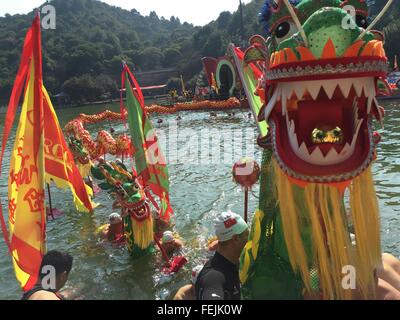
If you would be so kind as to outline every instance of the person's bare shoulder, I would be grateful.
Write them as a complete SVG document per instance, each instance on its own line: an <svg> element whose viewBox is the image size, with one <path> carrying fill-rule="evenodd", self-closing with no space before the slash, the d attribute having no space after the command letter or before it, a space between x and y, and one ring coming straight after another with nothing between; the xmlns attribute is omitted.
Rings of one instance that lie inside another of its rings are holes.
<svg viewBox="0 0 400 320"><path fill-rule="evenodd" d="M60 300L60 298L55 294L54 293L43 290L36 292L27 300Z"/></svg>

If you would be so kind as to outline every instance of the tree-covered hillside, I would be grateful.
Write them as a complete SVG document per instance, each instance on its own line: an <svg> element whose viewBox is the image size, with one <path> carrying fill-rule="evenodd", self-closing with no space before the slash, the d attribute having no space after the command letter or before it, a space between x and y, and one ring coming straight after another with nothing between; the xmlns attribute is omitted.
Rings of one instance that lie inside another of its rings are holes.
<svg viewBox="0 0 400 320"><path fill-rule="evenodd" d="M137 71L170 67L174 67L190 60L184 57L191 46L191 38L196 29L188 23L181 23L178 18L172 17L168 20L164 18L159 18L155 12L146 17L142 16L135 10L129 11L118 8L93 0L54 0L49 2L56 8L56 30L42 30L44 74L45 83L49 91L54 95L64 89L86 86L93 89L88 91L88 99L99 98L98 94L113 91L116 87L116 82L120 76L121 66L121 61L125 60ZM0 18L0 97L8 96L17 70L24 37L33 19L33 13L26 15L17 15Z"/></svg>
<svg viewBox="0 0 400 320"><path fill-rule="evenodd" d="M130 11L108 5L96 0L53 0L48 2L56 8L56 30L42 30L43 46L44 78L46 87L52 95L62 92L69 94L74 102L91 101L116 96L120 79L121 61L125 59L136 72L168 68L173 68L187 80L189 86L194 86L196 78L202 67L201 58L205 56L223 56L229 43L243 44L242 38L247 39L255 33L263 34L262 26L258 22L258 13L265 0L254 0L243 7L243 15L244 27L242 31L239 10L234 13L222 12L217 20L203 27L196 27L187 23L181 23L177 17L168 18L158 17L155 11L148 16L142 16L134 9ZM0 104L4 104L9 97L18 66L24 37L33 19L33 12L27 15L8 15L0 19ZM384 30L387 40L386 49L391 60L396 53L400 53L400 0L396 0L390 11L377 27ZM385 4L386 0L376 0L377 10Z"/></svg>

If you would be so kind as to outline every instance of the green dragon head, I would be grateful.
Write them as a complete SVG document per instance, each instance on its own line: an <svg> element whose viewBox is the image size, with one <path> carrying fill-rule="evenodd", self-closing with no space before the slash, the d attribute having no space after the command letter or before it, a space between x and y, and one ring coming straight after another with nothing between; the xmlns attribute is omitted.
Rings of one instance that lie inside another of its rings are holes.
<svg viewBox="0 0 400 320"><path fill-rule="evenodd" d="M370 165L373 159L375 148L372 126L373 117L381 122L383 118L383 109L379 107L376 98L378 90L378 82L387 76L387 60L383 47L383 37L380 32L367 30L368 24L368 9L365 0L292 0L288 1L270 0L264 4L262 16L267 25L270 36L265 42L261 51L266 62L263 80L266 101L259 118L269 123L274 155L283 171L290 177L301 181L331 183L348 181L359 175Z"/></svg>
<svg viewBox="0 0 400 320"><path fill-rule="evenodd" d="M73 136L69 136L68 144L69 148L73 155L74 159L80 163L81 164L88 164L90 161L89 156L86 150L81 141Z"/></svg>

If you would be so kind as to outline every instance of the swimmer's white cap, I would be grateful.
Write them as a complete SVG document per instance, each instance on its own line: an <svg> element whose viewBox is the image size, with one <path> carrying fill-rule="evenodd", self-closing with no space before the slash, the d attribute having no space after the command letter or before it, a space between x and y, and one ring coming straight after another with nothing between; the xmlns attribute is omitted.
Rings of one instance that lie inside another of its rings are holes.
<svg viewBox="0 0 400 320"><path fill-rule="evenodd" d="M229 210L229 211L221 213L215 220L214 223L215 231L219 241L224 242L232 239L234 235L240 235L248 229L248 225L241 216Z"/></svg>
<svg viewBox="0 0 400 320"><path fill-rule="evenodd" d="M122 218L121 215L115 212L113 213L109 216L109 221L111 225L113 225L118 224L122 222Z"/></svg>
<svg viewBox="0 0 400 320"><path fill-rule="evenodd" d="M163 243L169 243L174 241L175 239L173 233L170 231L166 231L163 233L162 242Z"/></svg>

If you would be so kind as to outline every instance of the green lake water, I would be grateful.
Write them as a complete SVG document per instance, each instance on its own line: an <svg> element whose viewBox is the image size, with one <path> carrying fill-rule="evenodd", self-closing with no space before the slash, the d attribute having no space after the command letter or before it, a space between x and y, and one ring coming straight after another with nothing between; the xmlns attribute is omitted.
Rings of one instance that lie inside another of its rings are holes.
<svg viewBox="0 0 400 320"><path fill-rule="evenodd" d="M74 258L74 263L67 289L74 292L82 299L169 299L179 287L189 282L191 268L204 262L207 257L205 246L208 238L213 235L212 221L219 212L230 209L239 213L243 212L243 191L233 183L231 175L232 164L242 156L252 156L260 163L261 151L255 143L257 133L254 121L245 113L236 111L234 116L220 111L216 117L211 118L209 113L181 113L182 120L178 121L175 128L177 115L155 116L152 119L162 141L162 146L169 161L171 203L175 211L176 229L185 242L185 254L190 262L177 274L170 277L160 275L161 258L156 255L150 255L138 260L132 260L125 248L118 248L101 241L95 233L97 228L107 222L107 218L111 211L111 199L104 192L96 196L95 201L102 203L92 216L75 211L70 193L58 190L53 185L52 190L53 206L63 210L66 214L53 221L49 221L47 227L48 249L67 250ZM379 146L379 157L373 168L376 186L381 212L382 247L384 251L400 257L400 101L383 102L386 110L385 127L379 130L382 136L382 141ZM20 299L21 292L13 271L11 259L8 255L4 241L0 240L0 299ZM62 126L81 113L94 114L107 109L118 110L118 106L92 106L56 111ZM14 138L12 138L6 149L2 175L0 181L0 196L6 215L7 185L7 177L10 151ZM93 137L97 131L114 127L117 133L122 133L127 131L122 123L106 123L88 127ZM257 205L258 185L250 196L249 212L253 212ZM207 157L215 155L218 149L225 151L223 159L211 158L212 162L203 160ZM0 115L0 140L4 122L4 115ZM158 123L158 119L163 119L163 123ZM222 134L221 140L217 134Z"/></svg>

